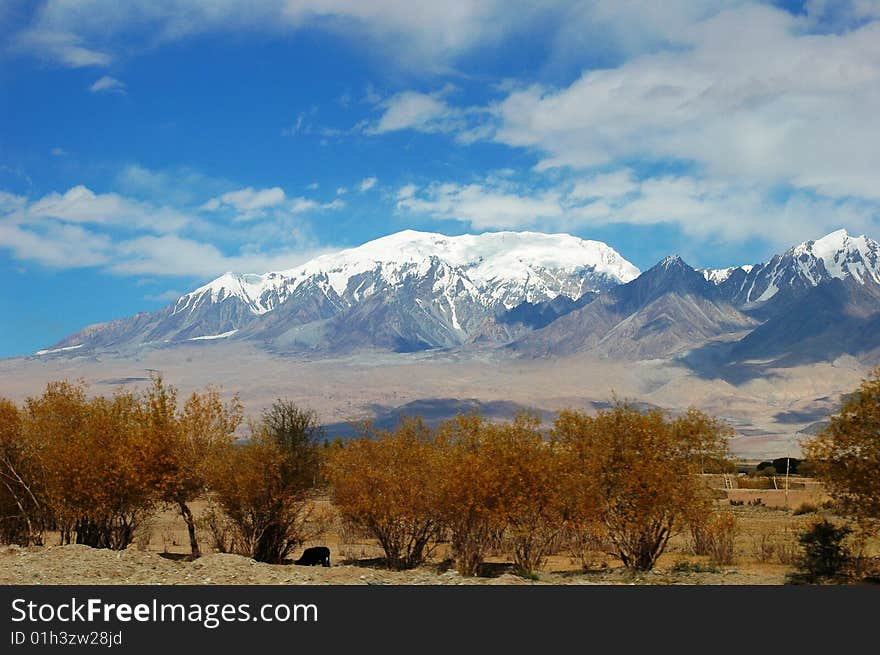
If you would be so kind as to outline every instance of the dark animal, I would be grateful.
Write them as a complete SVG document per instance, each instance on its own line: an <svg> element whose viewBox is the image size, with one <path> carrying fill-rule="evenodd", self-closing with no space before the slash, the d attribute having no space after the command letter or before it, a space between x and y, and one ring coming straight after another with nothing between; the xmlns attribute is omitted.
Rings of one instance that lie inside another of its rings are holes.
<svg viewBox="0 0 880 655"><path fill-rule="evenodd" d="M325 567L330 567L330 548L323 546L318 546L305 549L300 558L294 561L294 564L300 565L311 566L321 565Z"/></svg>

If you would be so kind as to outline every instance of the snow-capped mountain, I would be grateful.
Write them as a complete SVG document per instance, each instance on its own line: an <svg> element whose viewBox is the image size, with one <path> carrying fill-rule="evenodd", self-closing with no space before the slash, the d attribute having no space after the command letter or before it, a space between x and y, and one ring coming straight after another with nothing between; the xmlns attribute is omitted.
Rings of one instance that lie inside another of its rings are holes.
<svg viewBox="0 0 880 655"><path fill-rule="evenodd" d="M459 279L471 294L486 306L511 308L523 302L538 302L550 300L561 294L576 298L591 290L605 290L638 277L639 270L604 243L584 240L565 234L552 235L530 232L503 232L449 237L444 235L406 230L336 253L321 256L293 269L259 275L226 274L180 298L175 305L175 312L195 311L202 302L216 303L234 297L240 299L256 315L271 311L303 285L315 281L326 295L339 298L350 305L369 297L379 290L424 277L438 261L445 265L441 284L454 287Z"/></svg>
<svg viewBox="0 0 880 655"><path fill-rule="evenodd" d="M208 338L258 338L280 348L316 347L329 341L347 346L374 345L399 349L454 345L474 340L504 338L513 328L496 324L495 316L524 302L541 303L561 296L577 299L589 292L603 292L637 277L640 271L606 244L562 234L505 232L451 236L406 230L336 253L323 255L295 268L260 275L227 273L182 297L164 310L89 328L60 342L59 348L82 343L93 346L201 340Z"/></svg>
<svg viewBox="0 0 880 655"><path fill-rule="evenodd" d="M285 299L288 292L289 279L279 273L267 273L262 275L227 272L203 286L179 298L175 304L173 313L197 311L202 304L215 304L231 298L236 298L242 301L250 312L256 315L262 314L272 309Z"/></svg>
<svg viewBox="0 0 880 655"><path fill-rule="evenodd" d="M732 272L720 286L721 293L734 304L741 306L768 301L781 293L799 293L831 280L852 280L859 284L880 284L880 243L864 235L856 237L850 235L842 228L815 241L806 241L791 248L784 253L773 257L769 262L752 267L742 275L737 275Z"/></svg>
<svg viewBox="0 0 880 655"><path fill-rule="evenodd" d="M332 354L373 348L400 352L477 344L507 346L525 356L566 355L583 351L614 359L685 358L693 365L727 366L746 361L817 361L842 354L880 351L880 244L866 236L852 237L843 230L795 246L760 265L695 270L676 256L668 257L643 274L608 245L563 234L503 232L451 237L407 230L353 248L322 256L290 269L257 275L227 273L160 310L89 327L40 352L38 356L81 356L94 350L247 340L276 352L318 351Z"/></svg>
<svg viewBox="0 0 880 655"><path fill-rule="evenodd" d="M717 286L727 281L731 276L739 271L748 274L754 266L750 265L741 265L743 266L738 266L719 269L697 269L704 277L709 282Z"/></svg>

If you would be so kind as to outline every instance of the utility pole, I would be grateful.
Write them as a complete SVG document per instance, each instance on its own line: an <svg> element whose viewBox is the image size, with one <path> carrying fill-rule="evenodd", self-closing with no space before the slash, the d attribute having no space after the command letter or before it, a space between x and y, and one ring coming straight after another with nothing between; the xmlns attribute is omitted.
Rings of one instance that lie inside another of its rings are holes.
<svg viewBox="0 0 880 655"><path fill-rule="evenodd" d="M789 487L790 456L790 446L787 451L786 462L785 492L785 508L788 509L789 505L788 497Z"/></svg>

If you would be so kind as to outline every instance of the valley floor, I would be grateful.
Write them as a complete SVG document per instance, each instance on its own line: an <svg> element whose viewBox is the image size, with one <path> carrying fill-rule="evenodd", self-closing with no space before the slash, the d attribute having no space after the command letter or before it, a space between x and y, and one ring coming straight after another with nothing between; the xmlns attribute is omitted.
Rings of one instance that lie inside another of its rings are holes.
<svg viewBox="0 0 880 655"><path fill-rule="evenodd" d="M731 422L737 433L730 445L734 455L760 459L798 455L802 432L837 409L841 395L856 389L871 367L849 356L831 362L781 369L767 369L750 377L734 380L702 375L675 361L614 361L583 357L521 359L494 349L483 352L429 351L409 354L371 353L330 359L278 356L249 344L214 343L93 356L34 356L0 360L0 395L17 402L41 393L48 381L85 379L93 393L110 395L122 385L132 388L144 385L157 370L184 395L210 384L218 386L226 397L238 393L248 414L255 416L279 397L316 410L322 423L343 425L404 407L408 403L429 399L503 401L552 412L566 408L594 410L616 397L679 411L691 405Z"/></svg>

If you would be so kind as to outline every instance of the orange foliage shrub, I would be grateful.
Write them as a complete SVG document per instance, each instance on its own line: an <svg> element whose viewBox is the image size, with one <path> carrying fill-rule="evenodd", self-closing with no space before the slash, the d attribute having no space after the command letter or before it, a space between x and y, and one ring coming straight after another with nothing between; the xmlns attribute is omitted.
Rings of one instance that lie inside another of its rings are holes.
<svg viewBox="0 0 880 655"><path fill-rule="evenodd" d="M880 368L877 368L846 401L838 413L832 417L828 426L816 437L805 444L803 449L806 457L815 464L818 477L826 484L830 495L846 512L862 521L866 527L877 527L880 523Z"/></svg>
<svg viewBox="0 0 880 655"><path fill-rule="evenodd" d="M410 568L423 563L441 526L437 500L439 485L438 449L431 432L420 419L404 419L394 432L384 431L377 433L367 426L363 437L349 442L330 457L327 472L335 503L344 520L370 534L378 540L385 553L387 567L394 569Z"/></svg>
<svg viewBox="0 0 880 655"><path fill-rule="evenodd" d="M34 454L22 438L22 418L18 407L8 399L0 398L0 541L7 543L17 543L23 545L41 544L45 519L42 498L42 490L38 485L34 462Z"/></svg>
<svg viewBox="0 0 880 655"><path fill-rule="evenodd" d="M192 559L201 556L196 534L196 523L188 504L206 491L210 465L217 451L225 451L233 442L234 434L242 419L242 408L237 396L225 405L221 400L218 391L210 387L201 393L193 393L187 400L182 409L178 409L177 392L174 387L166 386L161 376L156 376L141 400L140 426L144 433L150 452L146 462L148 476L152 478L159 500L175 507L187 525Z"/></svg>
<svg viewBox="0 0 880 655"><path fill-rule="evenodd" d="M593 496L596 509L619 556L627 567L643 570L651 569L665 549L671 536L690 523L706 519L710 504L706 490L695 474L700 472L700 459L725 460L729 427L694 410L672 421L660 410L640 411L630 404L618 402L612 409L600 411L594 418L579 412L561 411L553 432L582 460L586 499Z"/></svg>
<svg viewBox="0 0 880 655"><path fill-rule="evenodd" d="M135 530L149 514L157 500L150 462L152 445L141 427L139 406L136 397L128 392L119 392L111 399L100 397L87 399L84 385L65 382L50 382L42 396L26 399L22 431L23 439L31 444L37 460L39 483L65 542L72 541L96 547L123 549L132 542Z"/></svg>
<svg viewBox="0 0 880 655"><path fill-rule="evenodd" d="M540 429L540 419L534 415L520 414L511 422L487 426L485 439L486 457L492 468L493 489L498 500L497 515L505 526L505 540L510 549L517 569L525 574L541 567L567 521L568 505L564 485L560 484L564 471L557 443L553 440L545 441Z"/></svg>
<svg viewBox="0 0 880 655"><path fill-rule="evenodd" d="M182 410L178 410L176 391L157 377L143 395L121 390L110 399L100 396L88 399L84 383L50 382L41 396L28 398L20 411L10 402L0 402L0 482L7 493L0 497L0 506L13 499L17 510L14 521L4 521L4 528L17 524L18 541L35 542L45 527L59 528L63 544L72 542L122 550L132 542L136 529L160 503L174 503L188 522L194 556L198 553L193 521L187 503L205 490L205 469L211 452L224 443L229 443L242 414L237 399L225 406L214 389L192 395ZM31 536L22 536L24 528Z"/></svg>
<svg viewBox="0 0 880 655"><path fill-rule="evenodd" d="M505 525L499 509L501 504L499 478L486 447L487 424L480 415L472 414L445 422L439 430L438 439L440 450L439 466L438 515L444 526L451 534L452 553L458 572L464 576L477 575L488 549L499 542Z"/></svg>

